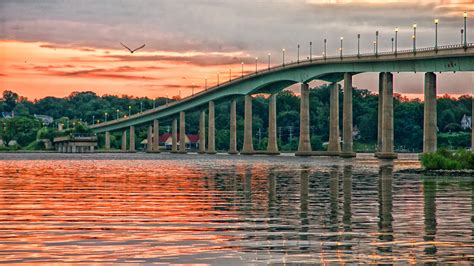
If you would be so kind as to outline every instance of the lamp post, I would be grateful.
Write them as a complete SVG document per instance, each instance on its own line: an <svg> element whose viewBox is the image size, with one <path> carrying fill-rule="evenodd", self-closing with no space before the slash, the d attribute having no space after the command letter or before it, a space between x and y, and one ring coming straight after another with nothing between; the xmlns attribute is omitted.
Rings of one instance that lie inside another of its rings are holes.
<svg viewBox="0 0 474 266"><path fill-rule="evenodd" d="M361 35L359 34L357 36L358 40L357 47L358 47L357 50L358 48L357 56L360 57L360 39Z"/></svg>
<svg viewBox="0 0 474 266"><path fill-rule="evenodd" d="M105 120L104 118L105 122L107 122L108 114L109 113L105 112Z"/></svg>
<svg viewBox="0 0 474 266"><path fill-rule="evenodd" d="M342 61L343 53L343 37L340 37L340 57Z"/></svg>
<svg viewBox="0 0 474 266"><path fill-rule="evenodd" d="M467 48L467 16L468 16L467 12L465 12L463 13L464 21L464 48Z"/></svg>
<svg viewBox="0 0 474 266"><path fill-rule="evenodd" d="M220 72L217 72L217 86L221 85L220 84L219 79Z"/></svg>
<svg viewBox="0 0 474 266"><path fill-rule="evenodd" d="M118 108L117 111L116 109L117 119L119 119L119 112L120 112Z"/></svg>
<svg viewBox="0 0 474 266"><path fill-rule="evenodd" d="M268 69L270 69L270 63L271 57L271 53L268 53Z"/></svg>
<svg viewBox="0 0 474 266"><path fill-rule="evenodd" d="M231 68L229 68L229 81L233 80L232 79L232 75Z"/></svg>
<svg viewBox="0 0 474 266"><path fill-rule="evenodd" d="M131 108L133 107L129 106L128 105L129 113L128 111L129 114L129 118L131 115Z"/></svg>
<svg viewBox="0 0 474 266"><path fill-rule="evenodd" d="M241 77L243 77L244 73L244 62L241 62Z"/></svg>
<svg viewBox="0 0 474 266"><path fill-rule="evenodd" d="M374 54L376 54L376 41L373 41L373 44Z"/></svg>
<svg viewBox="0 0 474 266"><path fill-rule="evenodd" d="M282 52L282 66L285 66L285 50L283 47Z"/></svg>
<svg viewBox="0 0 474 266"><path fill-rule="evenodd" d="M299 65L299 58L300 46L298 43L297 48L297 62Z"/></svg>
<svg viewBox="0 0 474 266"><path fill-rule="evenodd" d="M435 25L435 50L437 53L438 49L438 29L439 19L435 19L434 21Z"/></svg>
<svg viewBox="0 0 474 266"><path fill-rule="evenodd" d="M310 62L312 62L312 42L308 43L310 44Z"/></svg>
<svg viewBox="0 0 474 266"><path fill-rule="evenodd" d="M395 29L395 55L397 54L398 46L398 31L399 31L398 27L396 28Z"/></svg>
<svg viewBox="0 0 474 266"><path fill-rule="evenodd" d="M378 43L379 31L376 31L376 39L375 43L376 41L375 55L378 56Z"/></svg>
<svg viewBox="0 0 474 266"><path fill-rule="evenodd" d="M258 71L258 57L255 57L255 73L259 72Z"/></svg>
<svg viewBox="0 0 474 266"><path fill-rule="evenodd" d="M414 32L412 37L413 39L413 52L416 53L416 32L417 24L413 24L413 28Z"/></svg>
<svg viewBox="0 0 474 266"><path fill-rule="evenodd" d="M140 102L140 113L144 112L143 111L143 102Z"/></svg>
<svg viewBox="0 0 474 266"><path fill-rule="evenodd" d="M392 54L394 51L394 39L392 36L391 40Z"/></svg>
<svg viewBox="0 0 474 266"><path fill-rule="evenodd" d="M95 115L92 115L92 125L95 125Z"/></svg>
<svg viewBox="0 0 474 266"><path fill-rule="evenodd" d="M324 60L326 60L327 56L327 39L324 39Z"/></svg>
<svg viewBox="0 0 474 266"><path fill-rule="evenodd" d="M462 29L460 30L461 34L461 45L463 45L464 39L463 41L464 37L464 29Z"/></svg>

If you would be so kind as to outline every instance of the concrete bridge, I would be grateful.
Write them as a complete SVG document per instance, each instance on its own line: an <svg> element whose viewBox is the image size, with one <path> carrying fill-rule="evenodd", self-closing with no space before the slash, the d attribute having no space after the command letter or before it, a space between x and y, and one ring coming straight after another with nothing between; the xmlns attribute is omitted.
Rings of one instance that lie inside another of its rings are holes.
<svg viewBox="0 0 474 266"><path fill-rule="evenodd" d="M441 46L434 48L426 48L392 52L343 56L328 57L324 56L289 64L282 65L253 73L221 84L178 101L128 117L98 124L91 126L95 133L105 133L105 148L110 150L110 131L122 130L122 151L127 149L127 128L129 132L130 144L127 150L135 151L135 125L148 125L148 148L148 152L159 152L158 144L160 123L171 121L173 145L172 152L185 153L185 113L200 112L199 130L200 142L199 153L215 153L215 133L214 108L216 104L230 103L230 154L237 154L236 97L245 97L244 142L240 154L254 154L252 135L252 94L271 93L269 106L268 145L266 154L279 154L277 143L276 106L276 93L296 83L301 83L300 125L298 155L304 156L319 155L354 157L352 135L353 123L352 82L353 76L361 73L374 72L379 73L378 134L378 151L375 155L380 158L397 158L393 148L394 134L393 103L393 72L425 72L424 99L424 152L434 152L437 148L436 73L474 71L474 44L463 43L464 45ZM313 80L320 80L332 83L330 98L330 122L329 143L327 152L313 152L310 145L309 102L309 82ZM342 147L340 146L338 83L343 80L343 108ZM178 126L178 117L180 140L179 151L177 142ZM207 130L205 124L206 112L208 112L208 125ZM208 135L208 144L204 143L206 131Z"/></svg>

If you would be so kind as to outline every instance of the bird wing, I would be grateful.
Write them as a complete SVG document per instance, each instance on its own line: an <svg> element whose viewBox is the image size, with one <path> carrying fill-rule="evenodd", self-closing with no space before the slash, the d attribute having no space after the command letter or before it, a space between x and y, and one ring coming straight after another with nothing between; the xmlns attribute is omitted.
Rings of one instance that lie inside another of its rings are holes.
<svg viewBox="0 0 474 266"><path fill-rule="evenodd" d="M133 52L131 49L122 43L120 42L121 45L131 52Z"/></svg>
<svg viewBox="0 0 474 266"><path fill-rule="evenodd" d="M132 52L134 52L145 47L145 44L143 44L143 45L133 50Z"/></svg>

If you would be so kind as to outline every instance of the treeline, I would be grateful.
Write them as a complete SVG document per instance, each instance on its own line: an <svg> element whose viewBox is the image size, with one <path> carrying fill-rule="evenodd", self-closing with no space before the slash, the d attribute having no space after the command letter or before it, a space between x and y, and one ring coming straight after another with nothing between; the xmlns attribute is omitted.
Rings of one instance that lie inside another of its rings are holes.
<svg viewBox="0 0 474 266"><path fill-rule="evenodd" d="M49 127L56 128L58 122L63 123L67 128L80 124L89 124L102 122L106 119L111 120L128 115L163 105L176 99L118 96L109 95L99 96L93 92L75 92L65 98L47 97L39 100L31 101L11 91L4 91L0 104L0 112L14 112L15 120L1 119L0 138L5 139L7 131L20 145L25 145L32 140L33 133L23 131L38 130L43 126L32 118L33 114L52 116L56 121ZM438 98L438 112L439 146L450 148L464 148L470 146L470 131L461 129L460 123L463 116L471 114L471 96L462 96L457 99L446 96ZM423 132L423 103L419 100L411 100L396 94L394 100L395 144L397 151L418 151L422 150ZM354 125L359 132L355 140L355 149L361 151L370 151L374 149L377 137L377 126L378 96L367 90L355 88L353 104ZM298 143L300 98L291 91L282 91L277 96L277 130L280 149L286 151L296 150ZM329 125L329 87L324 85L310 90L310 109L311 141L314 150L324 150L323 143L328 141ZM267 141L268 109L268 100L264 95L255 97L253 101L253 128L255 149L265 149ZM223 103L216 106L216 147L219 151L228 149L229 141L229 131L230 109L229 103ZM244 107L243 96L237 102L238 147L242 146L243 141ZM198 112L187 112L186 117L187 134L197 134L199 116ZM141 126L137 129L137 148L142 140L146 138L146 126ZM112 132L112 146L120 148L120 132ZM160 133L169 132L171 121L160 121ZM340 125L342 129L342 91L340 91ZM28 138L20 137L28 134ZM32 124L28 125L28 118Z"/></svg>

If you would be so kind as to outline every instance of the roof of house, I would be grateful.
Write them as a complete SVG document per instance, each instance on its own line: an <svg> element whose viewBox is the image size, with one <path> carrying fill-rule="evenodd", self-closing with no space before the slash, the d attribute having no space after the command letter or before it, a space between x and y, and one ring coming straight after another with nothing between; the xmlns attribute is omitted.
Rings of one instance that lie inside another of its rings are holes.
<svg viewBox="0 0 474 266"><path fill-rule="evenodd" d="M159 136L159 142L162 143L166 142L172 135L171 133L164 133ZM192 135L188 134L186 135L191 143L195 143L199 142L199 135ZM177 139L178 143L180 139L180 136L178 133Z"/></svg>

